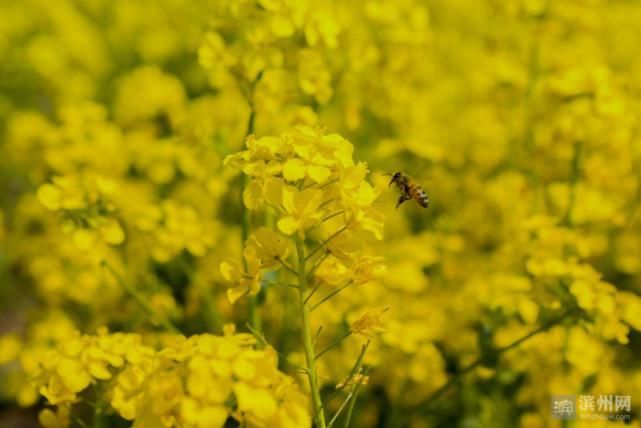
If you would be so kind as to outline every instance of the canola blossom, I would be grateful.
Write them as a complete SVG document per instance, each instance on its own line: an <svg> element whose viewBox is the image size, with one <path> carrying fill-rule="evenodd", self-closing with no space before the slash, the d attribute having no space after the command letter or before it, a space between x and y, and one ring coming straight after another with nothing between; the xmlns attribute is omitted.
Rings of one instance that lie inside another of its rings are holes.
<svg viewBox="0 0 641 428"><path fill-rule="evenodd" d="M109 333L103 329L95 335L73 336L56 348L42 353L33 353L26 368L39 392L49 403L58 407L56 411L47 409L41 413L39 419L43 426L63 426L70 423L71 407L81 394L92 386L97 398L108 397L106 404L125 420L135 420L142 426L222 426L230 414L243 423L256 426L298 427L307 424L309 419L304 396L292 379L277 369L277 356L273 350L253 350L255 339L249 334L234 334L234 327L230 326L223 337L207 334L184 337L160 338L161 349L144 343L141 335L129 333Z"/></svg>
<svg viewBox="0 0 641 428"><path fill-rule="evenodd" d="M641 4L634 1L576 0L385 0L343 1L275 0L135 1L26 0L0 3L0 311L0 425L57 428L231 428L570 427L641 426L641 211L641 168L639 55ZM420 200L396 204L415 195L389 181L398 172L421 191Z"/></svg>
<svg viewBox="0 0 641 428"><path fill-rule="evenodd" d="M276 277L287 285L293 280L297 291L302 323L301 332L306 364L304 370L308 377L316 426L322 427L326 425L316 361L328 348L315 354L311 311L355 282L361 284L383 273L385 268L381 258L372 258L365 250L365 232L382 239L383 220L380 213L372 207L377 195L371 184L365 180L368 170L364 163L354 164L352 157L353 145L338 134L324 135L323 130L301 126L278 137L265 137L256 139L251 134L246 141L247 150L228 156L223 163L232 165L251 177L242 195L245 206L251 210L262 210L274 217L276 231L269 228L259 228L248 240L243 248L244 270L237 260L233 259L221 263L222 276L234 286L228 290L228 298L232 304L244 295L255 296L260 292L263 277L267 276L269 270L283 269L288 275ZM315 303L310 300L320 288L330 288L325 298ZM331 280L344 282L337 287L322 276L326 269L334 273ZM342 336L332 347L352 333L360 333L363 329L360 325ZM295 247L295 262L290 261L289 255L293 253ZM308 241L315 241L315 247L307 248ZM356 364L355 369L360 370L360 363Z"/></svg>

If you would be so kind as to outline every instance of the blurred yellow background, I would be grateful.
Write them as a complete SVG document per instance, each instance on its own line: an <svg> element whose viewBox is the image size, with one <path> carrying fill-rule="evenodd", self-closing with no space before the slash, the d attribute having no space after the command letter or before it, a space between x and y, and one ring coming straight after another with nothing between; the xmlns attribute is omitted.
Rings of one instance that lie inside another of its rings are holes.
<svg viewBox="0 0 641 428"><path fill-rule="evenodd" d="M334 426L371 427L599 427L623 422L556 419L550 396L631 396L631 409L586 409L608 415L627 413L629 426L641 427L641 214L638 209L641 193L641 55L641 2L633 0L381 0L313 2L309 0L91 0L0 0L0 427L98 427L309 427L315 411L313 388L296 367L305 362L301 331L319 332L317 351L331 345L315 369L327 424L339 412ZM290 281L285 264L295 261L294 240L304 253L319 256L306 291L319 284L313 301L332 295L305 323L299 315L294 291L273 284ZM406 173L431 199L427 210L411 200L395 209L399 193L385 173ZM345 221L348 237L323 244L338 221ZM292 201L274 202L271 196L275 179ZM348 376L358 360L361 378ZM247 323L258 329L257 338L248 333Z"/></svg>

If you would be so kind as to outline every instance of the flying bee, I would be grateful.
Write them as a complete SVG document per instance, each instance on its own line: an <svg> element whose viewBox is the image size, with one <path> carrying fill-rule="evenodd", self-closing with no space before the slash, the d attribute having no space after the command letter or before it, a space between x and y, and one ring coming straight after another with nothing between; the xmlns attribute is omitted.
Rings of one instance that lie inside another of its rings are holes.
<svg viewBox="0 0 641 428"><path fill-rule="evenodd" d="M396 205L396 209L404 202L413 198L421 207L426 208L429 206L429 198L428 196L421 186L413 182L411 178L402 172L397 172L393 174L390 173L384 174L392 177L388 185L390 186L395 183L400 192L400 195Z"/></svg>

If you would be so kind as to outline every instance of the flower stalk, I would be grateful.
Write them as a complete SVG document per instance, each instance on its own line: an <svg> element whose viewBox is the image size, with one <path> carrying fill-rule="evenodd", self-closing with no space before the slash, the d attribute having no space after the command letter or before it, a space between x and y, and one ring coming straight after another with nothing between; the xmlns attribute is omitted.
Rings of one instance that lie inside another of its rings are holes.
<svg viewBox="0 0 641 428"><path fill-rule="evenodd" d="M137 303L140 306L155 320L162 325L164 329L172 333L180 333L177 327L167 318L158 312L144 296L128 283L124 279L122 276L105 261L103 261L101 265L113 275L121 286Z"/></svg>
<svg viewBox="0 0 641 428"><path fill-rule="evenodd" d="M305 300L305 294L307 290L307 282L306 261L304 245L303 241L297 237L296 244L298 267L298 277L299 285L298 292L302 326L302 336L304 349L305 353L307 374L312 397L315 423L318 428L326 428L325 416L322 407L322 403L316 368L316 359L312 336L310 312Z"/></svg>
<svg viewBox="0 0 641 428"><path fill-rule="evenodd" d="M250 236L245 235L243 257L244 267L236 260L226 260L221 263L221 275L233 285L226 294L232 303L245 296L253 297L264 291L263 287L280 271L283 283L291 285L287 277L290 273L299 299L286 307L298 312L293 316L300 319L300 336L305 357L305 366L302 371L307 377L315 428L328 428L321 393L322 384L316 366L317 360L328 352L337 348L352 332L343 335L317 354L315 346L320 330L312 330L311 319L312 309L329 300L357 279L359 284L375 277L377 272L383 271L383 260L368 255L365 248L354 248L351 244L368 232L376 239L382 239L383 217L373 206L377 194L374 188L367 180L367 165L361 162L355 164L352 158L353 145L338 134L325 134L323 129L299 126L278 136L250 137L246 142L247 149L227 157L224 162L247 175L243 201L247 210L275 213L273 224L251 230ZM312 303L312 298L323 284L347 284ZM355 396L355 390L343 407L341 418L349 411L350 402ZM248 329L261 338L263 334L253 324ZM327 418L335 424L339 417Z"/></svg>

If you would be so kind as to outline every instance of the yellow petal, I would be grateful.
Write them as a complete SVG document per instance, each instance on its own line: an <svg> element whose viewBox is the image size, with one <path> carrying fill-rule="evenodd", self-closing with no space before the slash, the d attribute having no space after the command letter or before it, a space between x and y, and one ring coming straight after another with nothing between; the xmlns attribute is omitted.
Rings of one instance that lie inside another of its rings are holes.
<svg viewBox="0 0 641 428"><path fill-rule="evenodd" d="M322 202L323 195L321 190L309 188L300 192L298 206L305 210L306 213L315 212Z"/></svg>
<svg viewBox="0 0 641 428"><path fill-rule="evenodd" d="M619 303L622 313L621 319L628 323L633 328L638 331L641 331L641 319L638 315L641 311L641 297L640 297L633 293L627 292L620 292L618 295Z"/></svg>
<svg viewBox="0 0 641 428"><path fill-rule="evenodd" d="M104 363L98 362L93 362L89 364L89 373L94 377L98 379L106 380L111 378L111 374L107 367Z"/></svg>
<svg viewBox="0 0 641 428"><path fill-rule="evenodd" d="M360 227L364 230L366 230L373 233L375 237L379 240L383 239L383 235L384 223L382 216L376 212L372 212L364 217L360 222Z"/></svg>
<svg viewBox="0 0 641 428"><path fill-rule="evenodd" d="M334 150L334 156L343 166L348 167L354 165L352 157L354 147L350 142L341 136L337 134L331 134L323 137L323 142L329 144Z"/></svg>
<svg viewBox="0 0 641 428"><path fill-rule="evenodd" d="M283 15L274 15L271 22L271 28L273 33L278 37L288 37L293 33L295 29L293 25L290 20Z"/></svg>
<svg viewBox="0 0 641 428"><path fill-rule="evenodd" d="M225 280L232 282L236 282L241 278L242 274L242 269L239 262L234 259L230 259L223 261L220 265L220 270L222 275Z"/></svg>
<svg viewBox="0 0 641 428"><path fill-rule="evenodd" d="M539 313L539 307L537 303L532 300L528 298L520 299L517 305L518 312L525 322L531 325L535 324L537 320Z"/></svg>
<svg viewBox="0 0 641 428"><path fill-rule="evenodd" d="M326 167L317 165L312 165L307 168L307 172L310 178L317 183L322 183L326 181L330 177L331 173L330 169Z"/></svg>
<svg viewBox="0 0 641 428"><path fill-rule="evenodd" d="M36 403L39 398L37 390L33 386L29 385L22 385L17 394L16 400L19 406L24 407L28 407L32 406Z"/></svg>
<svg viewBox="0 0 641 428"><path fill-rule="evenodd" d="M192 424L196 424L199 420L199 410L200 406L197 400L196 400L187 396L180 402L180 412L183 419L187 422Z"/></svg>
<svg viewBox="0 0 641 428"><path fill-rule="evenodd" d="M113 245L118 245L124 242L125 236L124 231L118 221L110 219L101 227L101 233L106 242Z"/></svg>
<svg viewBox="0 0 641 428"><path fill-rule="evenodd" d="M273 205L277 206L281 206L283 203L283 191L284 185L282 180L271 178L266 180L265 179L264 190L264 197L267 202Z"/></svg>
<svg viewBox="0 0 641 428"><path fill-rule="evenodd" d="M53 211L59 210L61 206L61 201L62 195L60 189L55 186L51 184L44 184L38 188L37 193L37 197L41 204L46 208Z"/></svg>
<svg viewBox="0 0 641 428"><path fill-rule="evenodd" d="M372 204L376 198L376 194L374 190L370 184L366 182L361 182L361 183L356 192L352 193L352 196L355 202L360 206L367 206Z"/></svg>
<svg viewBox="0 0 641 428"><path fill-rule="evenodd" d="M292 235L297 231L299 226L299 222L292 216L288 216L278 220L277 225L280 231L288 235Z"/></svg>
<svg viewBox="0 0 641 428"><path fill-rule="evenodd" d="M65 358L58 363L57 372L59 374L65 385L69 390L75 393L79 392L86 388L91 383L91 378L80 363L74 359Z"/></svg>
<svg viewBox="0 0 641 428"><path fill-rule="evenodd" d="M96 237L95 233L87 229L78 229L73 232L72 239L75 244L82 250L87 250L91 249L95 241Z"/></svg>
<svg viewBox="0 0 641 428"><path fill-rule="evenodd" d="M243 190L243 200L244 204L248 209L253 210L260 208L264 199L263 194L263 189L260 182L257 180L252 180L247 187Z"/></svg>
<svg viewBox="0 0 641 428"><path fill-rule="evenodd" d="M98 177L96 180L96 185L99 191L104 194L106 195L110 195L115 193L117 189L117 184L112 180L102 177Z"/></svg>
<svg viewBox="0 0 641 428"><path fill-rule="evenodd" d="M260 270L262 266L262 261L258 254L258 250L256 244L250 241L243 249L243 257L246 263L246 270L248 274L253 276L257 274Z"/></svg>
<svg viewBox="0 0 641 428"><path fill-rule="evenodd" d="M275 12L281 9L281 2L277 0L259 0L258 3L266 10L271 12Z"/></svg>
<svg viewBox="0 0 641 428"><path fill-rule="evenodd" d="M223 427L228 416L228 412L224 406L205 406L200 410L198 420L199 426L217 428Z"/></svg>
<svg viewBox="0 0 641 428"><path fill-rule="evenodd" d="M253 238L258 246L259 256L264 259L280 257L282 259L287 257L289 248L288 245L288 241L280 234L266 227L261 227L254 233Z"/></svg>
<svg viewBox="0 0 641 428"><path fill-rule="evenodd" d="M267 419L274 415L277 409L277 403L275 397L267 390L251 386L245 383L239 382L234 387L234 392L237 399L239 410Z"/></svg>
<svg viewBox="0 0 641 428"><path fill-rule="evenodd" d="M298 198L299 192L295 187L291 186L284 186L282 189L282 202L283 206L288 213L296 213L297 209L296 203Z"/></svg>
<svg viewBox="0 0 641 428"><path fill-rule="evenodd" d="M230 303L233 304L241 298L248 294L248 289L246 285L241 285L231 288L230 287L227 291L227 297Z"/></svg>
<svg viewBox="0 0 641 428"><path fill-rule="evenodd" d="M288 159L283 166L283 175L286 180L292 182L301 179L305 177L306 167L305 163L299 159Z"/></svg>
<svg viewBox="0 0 641 428"><path fill-rule="evenodd" d="M38 418L41 426L45 428L62 428L66 426L65 421L60 418L50 409L44 409L39 413Z"/></svg>
<svg viewBox="0 0 641 428"><path fill-rule="evenodd" d="M191 396L200 399L204 397L207 393L209 389L209 385L207 383L207 377L198 371L194 371L188 375L186 384L187 390Z"/></svg>

